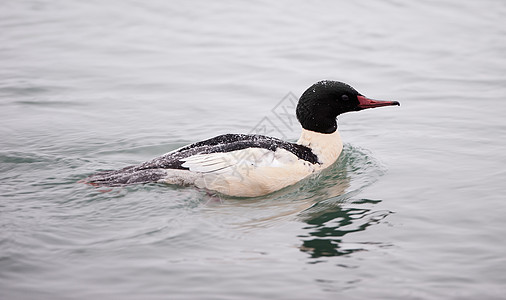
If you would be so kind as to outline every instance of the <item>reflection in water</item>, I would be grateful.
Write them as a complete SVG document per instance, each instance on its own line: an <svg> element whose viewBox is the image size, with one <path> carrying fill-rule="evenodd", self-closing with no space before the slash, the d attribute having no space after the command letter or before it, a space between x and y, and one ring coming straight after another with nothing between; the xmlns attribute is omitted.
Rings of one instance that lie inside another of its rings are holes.
<svg viewBox="0 0 506 300"><path fill-rule="evenodd" d="M355 197L361 190L375 182L384 172L384 167L366 151L349 145L345 145L343 152L336 163L326 170L295 185L261 198L241 199L224 197L214 203L219 205L206 205L205 209L216 222L226 222L230 225L237 226L242 232L264 227L270 227L292 220L298 220L308 225L302 229L306 232L298 236L302 242L300 250L308 253L314 258L325 256L335 256L344 255L363 250L369 245L374 244L369 242L356 244L343 243L342 238L347 234L366 230L371 225L376 224L388 215L391 211L374 211L372 206L382 201L363 199L359 200Z"/></svg>
<svg viewBox="0 0 506 300"><path fill-rule="evenodd" d="M366 151L347 145L340 160L341 168L339 172L333 172L331 177L323 183L346 182L348 186L342 193L317 202L309 208L299 213L297 217L308 225L303 229L307 232L299 236L302 243L300 250L309 254L313 258L345 255L364 250L375 243L370 241L358 243L343 243L343 237L348 234L363 231L370 226L378 223L392 212L388 211L375 211L373 206L382 201L355 198L363 189L376 181L384 172L384 167Z"/></svg>
<svg viewBox="0 0 506 300"><path fill-rule="evenodd" d="M377 204L382 200L375 200L364 199L351 203L347 203L346 208L337 203L334 207L317 208L318 204L314 207L315 212L306 211L304 214L304 220L309 226L305 227L307 234L299 236L302 241L301 251L307 252L314 258L329 256L338 256L350 254L359 251L366 250L367 245L374 244L370 242L349 244L344 243L342 239L345 235L366 230L370 226L378 223L392 212L388 211L374 211L370 208L364 208L364 206ZM350 204L356 206L350 208Z"/></svg>

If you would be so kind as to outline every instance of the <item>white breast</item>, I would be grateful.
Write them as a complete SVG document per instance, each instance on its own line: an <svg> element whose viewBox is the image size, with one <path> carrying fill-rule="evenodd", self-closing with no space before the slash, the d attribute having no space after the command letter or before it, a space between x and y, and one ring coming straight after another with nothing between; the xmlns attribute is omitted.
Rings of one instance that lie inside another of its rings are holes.
<svg viewBox="0 0 506 300"><path fill-rule="evenodd" d="M339 133L337 130L333 133L327 134L315 132L303 129L300 137L297 143L305 146L310 148L317 156L319 160L322 165L322 169L326 168L335 162L339 156L343 148L343 144Z"/></svg>

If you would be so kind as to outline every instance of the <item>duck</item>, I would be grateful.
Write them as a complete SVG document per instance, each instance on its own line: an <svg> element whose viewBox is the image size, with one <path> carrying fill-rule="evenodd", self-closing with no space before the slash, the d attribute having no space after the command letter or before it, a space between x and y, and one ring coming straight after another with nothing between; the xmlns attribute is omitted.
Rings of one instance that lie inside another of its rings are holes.
<svg viewBox="0 0 506 300"><path fill-rule="evenodd" d="M137 165L128 166L118 170L101 171L82 180L89 185L114 187L134 184L161 183L183 186L192 186L225 195L237 197L257 197L266 195L292 185L311 175L326 169L337 160L343 149L343 143L338 131L337 118L344 113L386 106L401 106L398 101L375 100L364 96L348 84L339 81L323 80L312 85L300 96L296 108L296 117L302 127L300 138L295 143L286 141L273 137L255 134L224 134L176 149L161 156Z"/></svg>

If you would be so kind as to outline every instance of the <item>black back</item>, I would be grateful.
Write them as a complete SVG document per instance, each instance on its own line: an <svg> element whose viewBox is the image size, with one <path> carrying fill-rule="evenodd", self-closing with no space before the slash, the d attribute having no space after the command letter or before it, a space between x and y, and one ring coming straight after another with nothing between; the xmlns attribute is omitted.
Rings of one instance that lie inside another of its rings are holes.
<svg viewBox="0 0 506 300"><path fill-rule="evenodd" d="M301 159L313 164L319 163L316 155L307 147L275 138L259 135L233 134L225 134L186 146L157 158L139 165L126 167L119 170L100 172L89 177L84 181L93 185L117 186L126 184L156 182L166 176L164 169L173 169L188 170L188 168L183 167L184 159L194 155L227 152L249 148L262 148L274 151L279 148L284 149L292 153Z"/></svg>
<svg viewBox="0 0 506 300"><path fill-rule="evenodd" d="M293 143L287 142L276 138L259 135L235 134L225 134L206 140L192 144L140 165L139 168L160 168L187 169L182 166L184 158L199 154L207 154L223 152L228 152L250 148L262 148L274 151L279 148L285 149L300 158L314 164L318 163L318 157L307 147Z"/></svg>

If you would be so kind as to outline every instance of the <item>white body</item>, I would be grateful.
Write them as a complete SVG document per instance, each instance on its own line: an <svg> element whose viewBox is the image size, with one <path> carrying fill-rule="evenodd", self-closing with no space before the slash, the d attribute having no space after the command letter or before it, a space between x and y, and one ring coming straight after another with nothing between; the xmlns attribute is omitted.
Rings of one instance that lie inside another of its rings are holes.
<svg viewBox="0 0 506 300"><path fill-rule="evenodd" d="M342 150L343 145L338 130L330 134L323 134L303 129L301 136L297 143L311 149L318 158L319 163L313 164L299 158L294 154L284 149L279 148L275 151L262 148L250 148L222 153L199 154L185 158L183 166L190 170L166 169L167 175L162 181L172 184L193 184L198 187L216 191L223 194L241 197L253 197L268 194L293 184L310 175L326 168L336 161Z"/></svg>

